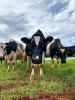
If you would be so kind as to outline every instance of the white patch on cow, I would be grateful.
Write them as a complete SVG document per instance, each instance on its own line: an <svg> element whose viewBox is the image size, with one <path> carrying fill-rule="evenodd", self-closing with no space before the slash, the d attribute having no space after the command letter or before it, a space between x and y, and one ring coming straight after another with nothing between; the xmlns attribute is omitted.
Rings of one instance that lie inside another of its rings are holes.
<svg viewBox="0 0 75 100"><path fill-rule="evenodd" d="M53 42L48 43L47 47L46 48L46 55L49 55L50 51L49 49L51 45L51 44L55 42L54 38L52 41Z"/></svg>
<svg viewBox="0 0 75 100"><path fill-rule="evenodd" d="M3 49L0 48L0 57L3 58L4 53Z"/></svg>
<svg viewBox="0 0 75 100"><path fill-rule="evenodd" d="M4 45L4 43L0 43L0 58L3 58L4 54L5 43Z"/></svg>
<svg viewBox="0 0 75 100"><path fill-rule="evenodd" d="M40 58L39 57L38 54L35 58L36 59Z"/></svg>
<svg viewBox="0 0 75 100"><path fill-rule="evenodd" d="M64 49L60 49L62 53L66 50Z"/></svg>
<svg viewBox="0 0 75 100"><path fill-rule="evenodd" d="M41 36L34 36L34 39L37 46L39 45L40 37Z"/></svg>

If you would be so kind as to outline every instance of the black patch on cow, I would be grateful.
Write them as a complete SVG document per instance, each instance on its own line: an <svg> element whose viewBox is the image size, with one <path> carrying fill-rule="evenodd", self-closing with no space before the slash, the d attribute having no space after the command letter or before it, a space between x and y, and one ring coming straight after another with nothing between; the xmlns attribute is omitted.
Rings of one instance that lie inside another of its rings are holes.
<svg viewBox="0 0 75 100"><path fill-rule="evenodd" d="M60 49L58 47L57 43L55 42L53 43L52 43L49 49L50 49L50 56L53 58L56 54L58 58L59 56L60 58L61 53Z"/></svg>
<svg viewBox="0 0 75 100"><path fill-rule="evenodd" d="M21 38L21 40L22 42L27 44L31 42L31 40L25 37Z"/></svg>
<svg viewBox="0 0 75 100"><path fill-rule="evenodd" d="M68 47L64 47L66 52L67 57L72 57L75 53L75 46L70 46Z"/></svg>
<svg viewBox="0 0 75 100"><path fill-rule="evenodd" d="M60 39L55 39L55 41L60 49L61 47L62 49L63 45L61 43Z"/></svg>
<svg viewBox="0 0 75 100"><path fill-rule="evenodd" d="M66 56L65 52L64 52L61 57L61 63L66 63Z"/></svg>
<svg viewBox="0 0 75 100"><path fill-rule="evenodd" d="M4 49L8 55L12 52L10 51L12 51L16 52L17 48L17 43L15 41L11 41L13 42L5 43L6 45L5 49Z"/></svg>
<svg viewBox="0 0 75 100"><path fill-rule="evenodd" d="M53 39L53 37L52 36L48 36L45 41L47 44L47 42L51 42Z"/></svg>
<svg viewBox="0 0 75 100"><path fill-rule="evenodd" d="M64 47L60 48L65 50L63 51L65 52L61 52L61 57L60 55L61 61L61 63L66 63L66 51Z"/></svg>

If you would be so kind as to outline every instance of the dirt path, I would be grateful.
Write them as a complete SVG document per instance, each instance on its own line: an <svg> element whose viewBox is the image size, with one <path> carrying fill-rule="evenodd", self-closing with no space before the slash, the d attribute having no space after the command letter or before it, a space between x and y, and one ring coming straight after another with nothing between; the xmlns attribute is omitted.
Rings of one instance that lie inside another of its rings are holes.
<svg viewBox="0 0 75 100"><path fill-rule="evenodd" d="M39 94L38 96L34 97L34 99L32 100L75 100L75 95L69 94L70 95L66 94L54 94L56 95L52 94L46 94L48 95L44 94Z"/></svg>
<svg viewBox="0 0 75 100"><path fill-rule="evenodd" d="M18 82L16 83L8 83L2 86L1 84L0 88L1 92L5 91L16 88L20 86L26 86L28 84L23 82Z"/></svg>
<svg viewBox="0 0 75 100"><path fill-rule="evenodd" d="M38 95L32 98L31 98L28 96L21 96L17 99L20 100L75 100L75 95L74 95L70 94L72 95L64 94L55 94L57 95L50 94L46 94L48 95L44 94L38 94ZM16 98L12 97L12 100L16 100Z"/></svg>
<svg viewBox="0 0 75 100"><path fill-rule="evenodd" d="M17 100L75 100L75 94L69 94L71 93L67 94L69 93L65 94L66 93L62 94L54 94L56 95L52 94L48 94L40 93L35 96L36 97L31 98L28 96L21 96L23 95L19 96L18 95L19 99ZM0 86L0 88L1 92L5 91L16 88L16 87L23 86L27 86L28 84L27 83L19 82L17 83L8 83L2 86ZM12 100L16 100L16 98L12 96Z"/></svg>

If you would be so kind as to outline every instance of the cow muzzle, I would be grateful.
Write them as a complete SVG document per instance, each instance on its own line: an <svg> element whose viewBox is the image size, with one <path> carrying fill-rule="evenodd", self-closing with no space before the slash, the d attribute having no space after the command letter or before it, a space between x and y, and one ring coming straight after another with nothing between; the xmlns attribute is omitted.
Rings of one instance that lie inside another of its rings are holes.
<svg viewBox="0 0 75 100"><path fill-rule="evenodd" d="M66 57L64 58L63 56L61 59L61 63L66 63Z"/></svg>
<svg viewBox="0 0 75 100"><path fill-rule="evenodd" d="M3 55L0 55L0 58L3 58Z"/></svg>
<svg viewBox="0 0 75 100"><path fill-rule="evenodd" d="M42 62L42 57L40 57L37 55L36 57L32 57L32 63L37 64L41 64Z"/></svg>

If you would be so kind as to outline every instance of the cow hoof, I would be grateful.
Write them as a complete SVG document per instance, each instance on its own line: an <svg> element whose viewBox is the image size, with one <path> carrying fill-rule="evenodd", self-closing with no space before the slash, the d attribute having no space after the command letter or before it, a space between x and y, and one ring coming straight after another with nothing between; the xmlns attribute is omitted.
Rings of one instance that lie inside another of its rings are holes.
<svg viewBox="0 0 75 100"><path fill-rule="evenodd" d="M30 81L33 81L34 80L34 76L32 76L34 75L30 76Z"/></svg>
<svg viewBox="0 0 75 100"><path fill-rule="evenodd" d="M7 71L9 72L10 69L8 67Z"/></svg>
<svg viewBox="0 0 75 100"><path fill-rule="evenodd" d="M39 79L42 80L43 80L43 75L40 75Z"/></svg>

